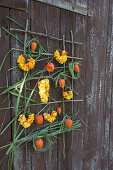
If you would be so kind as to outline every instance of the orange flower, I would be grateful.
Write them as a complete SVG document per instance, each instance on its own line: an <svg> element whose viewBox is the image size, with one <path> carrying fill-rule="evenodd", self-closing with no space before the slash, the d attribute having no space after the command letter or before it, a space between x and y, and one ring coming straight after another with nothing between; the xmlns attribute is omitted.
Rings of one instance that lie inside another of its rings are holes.
<svg viewBox="0 0 113 170"><path fill-rule="evenodd" d="M73 127L72 126L72 120L70 119L66 119L66 126L69 128Z"/></svg>
<svg viewBox="0 0 113 170"><path fill-rule="evenodd" d="M31 44L31 47L34 52L37 47L37 44L34 40Z"/></svg>
<svg viewBox="0 0 113 170"><path fill-rule="evenodd" d="M60 87L63 88L64 88L65 84L65 80L64 79L60 79L59 82Z"/></svg>
<svg viewBox="0 0 113 170"><path fill-rule="evenodd" d="M78 64L75 64L74 66L74 70L77 72L79 72L79 68Z"/></svg>
<svg viewBox="0 0 113 170"><path fill-rule="evenodd" d="M53 63L49 63L48 65L47 63L46 70L49 72L53 72L54 70L54 64Z"/></svg>

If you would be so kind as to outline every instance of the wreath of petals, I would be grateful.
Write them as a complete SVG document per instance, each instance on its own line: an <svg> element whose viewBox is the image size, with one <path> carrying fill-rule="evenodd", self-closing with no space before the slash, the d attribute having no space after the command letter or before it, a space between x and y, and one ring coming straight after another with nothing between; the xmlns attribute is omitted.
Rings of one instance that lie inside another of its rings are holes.
<svg viewBox="0 0 113 170"><path fill-rule="evenodd" d="M51 115L47 113L44 113L43 115L45 120L46 120L51 123L55 121L56 120L57 112L56 111L52 111Z"/></svg>
<svg viewBox="0 0 113 170"><path fill-rule="evenodd" d="M63 97L67 99L68 100L70 100L73 96L73 92L71 91L66 91L64 92L63 93Z"/></svg>
<svg viewBox="0 0 113 170"><path fill-rule="evenodd" d="M49 80L48 79L44 79L40 81L39 81L38 85L40 98L41 98L41 102L46 103L48 102L49 92Z"/></svg>
<svg viewBox="0 0 113 170"><path fill-rule="evenodd" d="M60 64L64 64L67 60L67 53L64 49L61 53L61 56L60 53L57 49L54 53L54 57Z"/></svg>
<svg viewBox="0 0 113 170"><path fill-rule="evenodd" d="M28 63L25 63L25 58L22 54L18 57L17 62L18 64L21 69L25 71L29 71L29 70L34 68L35 64L35 60L32 58L28 59Z"/></svg>
<svg viewBox="0 0 113 170"><path fill-rule="evenodd" d="M25 128L26 128L30 127L34 120L34 114L28 115L28 119L26 119L25 115L21 114L19 117L18 121L20 121L20 125L21 125Z"/></svg>

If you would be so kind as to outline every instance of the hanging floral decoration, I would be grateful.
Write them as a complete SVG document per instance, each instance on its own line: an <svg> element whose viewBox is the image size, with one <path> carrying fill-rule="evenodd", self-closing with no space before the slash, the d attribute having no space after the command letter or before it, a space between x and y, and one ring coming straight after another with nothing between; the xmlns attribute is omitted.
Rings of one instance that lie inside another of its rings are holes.
<svg viewBox="0 0 113 170"><path fill-rule="evenodd" d="M74 100L74 96L75 91L71 88L70 76L73 80L79 78L80 74L80 62L74 60L78 60L78 58L72 57L68 56L67 51L63 49L62 51L54 49L54 51L50 53L46 52L46 51L41 45L38 39L37 39L31 34L30 40L28 42L25 35L24 43L14 35L12 36L24 47L21 49L17 49L13 48L9 51L18 50L21 54L17 58L17 65L13 65L15 67L10 69L12 70L19 67L21 72L23 71L23 78L19 81L10 86L7 83L7 88L0 95L6 94L11 95L15 98L16 105L11 105L12 109L14 109L15 113L15 118L11 120L5 129L2 130L1 135L6 131L10 124L14 123L14 129L13 142L8 145L2 147L5 148L9 147L5 155L11 156L11 168L13 163L14 157L15 146L17 145L19 146L26 142L33 141L33 146L36 151L41 152L45 151L49 149L51 145L51 137L73 130L80 130L81 126L80 120L77 119L74 113L67 113L65 109L65 102L71 102L84 101L82 100ZM21 134L28 128L30 129L32 125L36 126L41 129L37 131L33 130L26 136L21 138ZM58 91L58 94L60 94L60 102L55 99L56 96L51 93L51 89L50 82L54 85L53 91ZM34 107L34 105L37 106L37 113L31 113L30 108ZM6 58L9 53L7 53L0 67L1 71ZM32 83L32 87L27 89L27 83ZM18 22L10 18L7 18L17 24ZM42 68L40 71L39 67L44 60L44 63L42 64ZM10 34L9 31L2 27L3 30ZM55 59L59 64L59 66L56 66ZM40 99L36 99L39 93ZM26 33L29 34L29 33L26 29ZM72 48L72 52L75 51ZM21 103L25 103L22 106ZM75 96L77 99L77 94ZM22 128L19 130L20 126ZM28 22L25 24L28 25Z"/></svg>
<svg viewBox="0 0 113 170"><path fill-rule="evenodd" d="M68 100L72 99L73 95L73 92L71 91L64 91L63 94L64 98L66 98Z"/></svg>
<svg viewBox="0 0 113 170"><path fill-rule="evenodd" d="M54 52L54 57L60 64L64 64L67 60L67 52L64 50L60 52L57 50Z"/></svg>
<svg viewBox="0 0 113 170"><path fill-rule="evenodd" d="M26 59L25 58L22 54L18 57L17 62L18 64L21 69L25 71L29 71L29 70L34 68L35 64L35 60L32 58L27 59L28 63L25 62Z"/></svg>
<svg viewBox="0 0 113 170"><path fill-rule="evenodd" d="M40 81L39 81L38 85L40 98L41 98L41 102L46 103L48 102L49 92L49 80L48 79L44 79Z"/></svg>
<svg viewBox="0 0 113 170"><path fill-rule="evenodd" d="M20 116L19 114L19 118L18 121L20 121L20 125L21 125L25 128L26 128L30 127L34 120L34 114L28 115L28 118L26 119L25 115L21 114Z"/></svg>
<svg viewBox="0 0 113 170"><path fill-rule="evenodd" d="M48 113L44 113L43 115L45 120L46 120L51 123L55 121L56 120L57 112L56 111L52 111L51 115Z"/></svg>

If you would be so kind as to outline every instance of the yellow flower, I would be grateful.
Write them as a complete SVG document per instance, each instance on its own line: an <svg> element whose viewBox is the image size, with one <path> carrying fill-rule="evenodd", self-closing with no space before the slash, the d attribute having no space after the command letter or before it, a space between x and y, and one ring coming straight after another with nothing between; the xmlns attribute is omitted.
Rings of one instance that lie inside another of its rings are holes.
<svg viewBox="0 0 113 170"><path fill-rule="evenodd" d="M57 112L56 111L52 111L51 115L52 117L56 117L57 116Z"/></svg>
<svg viewBox="0 0 113 170"><path fill-rule="evenodd" d="M61 64L65 63L67 60L67 53L64 49L61 53L61 56L58 50L57 49L54 53L54 58Z"/></svg>
<svg viewBox="0 0 113 170"><path fill-rule="evenodd" d="M47 120L51 123L55 121L56 119L56 117L54 117L50 116Z"/></svg>
<svg viewBox="0 0 113 170"><path fill-rule="evenodd" d="M43 114L45 120L47 120L50 116L50 114L46 113Z"/></svg>
<svg viewBox="0 0 113 170"><path fill-rule="evenodd" d="M32 58L28 59L28 63L25 63L25 57L22 55L20 55L17 60L17 62L20 68L25 71L29 71L29 70L34 68L35 64L35 60Z"/></svg>
<svg viewBox="0 0 113 170"><path fill-rule="evenodd" d="M34 120L34 114L28 115L28 119L25 118L25 115L21 114L19 117L18 121L20 121L20 125L21 125L25 128L26 128L30 127Z"/></svg>
<svg viewBox="0 0 113 170"><path fill-rule="evenodd" d="M64 99L65 97L68 101L69 100L73 97L73 92L71 91L67 91L63 92Z"/></svg>
<svg viewBox="0 0 113 170"><path fill-rule="evenodd" d="M40 98L41 98L41 102L46 103L48 102L49 92L49 80L48 79L44 79L40 81L39 81L38 85Z"/></svg>
<svg viewBox="0 0 113 170"><path fill-rule="evenodd" d="M51 123L55 121L56 120L57 112L56 111L52 111L51 115L47 113L44 113L43 115L45 120L46 120Z"/></svg>
<svg viewBox="0 0 113 170"><path fill-rule="evenodd" d="M25 123L24 121L23 127L26 128L30 127L32 125L26 121Z"/></svg>

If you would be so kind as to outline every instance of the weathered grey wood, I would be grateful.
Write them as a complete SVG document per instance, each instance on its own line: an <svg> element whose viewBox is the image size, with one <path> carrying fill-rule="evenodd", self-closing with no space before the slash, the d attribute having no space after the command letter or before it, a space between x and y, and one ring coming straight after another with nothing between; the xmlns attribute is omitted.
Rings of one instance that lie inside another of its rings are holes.
<svg viewBox="0 0 113 170"><path fill-rule="evenodd" d="M102 155L103 157L103 161L104 167L108 167L108 169L112 169L113 165L113 122L112 124L113 118L113 1L111 0L109 2L109 11L108 28L108 32L107 37L108 35L107 42L106 60L106 74L105 91L105 108L104 131L103 153ZM106 161L107 163L107 164L105 163Z"/></svg>
<svg viewBox="0 0 113 170"><path fill-rule="evenodd" d="M27 8L27 6L28 0L0 0L0 6L8 8L10 8L14 9L21 10L25 11Z"/></svg>
<svg viewBox="0 0 113 170"><path fill-rule="evenodd" d="M4 96L0 96L0 134L2 131L9 122L11 117L10 113L10 109L2 110L2 108L8 108L9 106L9 100L7 99L7 95L2 95ZM0 44L0 66L2 62L4 58L4 57L9 50L9 38L8 34L7 34L2 30L1 29ZM9 54L4 65L3 66L1 71L0 72L0 87L6 86L6 73L5 73L10 67L10 56ZM5 18L6 15L9 15L9 10L5 8L1 7L0 8L0 27L3 26L8 29L9 27L9 23ZM0 147L6 145L11 142L11 126L9 126L9 127L0 138ZM8 162L5 158L5 161L1 164L0 165L0 169L8 169ZM7 150L7 148L1 152L0 155L0 161L5 157L5 153ZM0 88L0 93L2 93L3 92L5 88ZM10 77L8 80L9 83L10 79ZM9 77L11 76L8 73Z"/></svg>
<svg viewBox="0 0 113 170"><path fill-rule="evenodd" d="M90 20L86 17L84 17L79 15L75 15L75 21L74 19L75 25L74 34L74 38L83 42L83 44L81 47L77 45L76 44L74 52L75 54L76 55L80 57L83 57L83 59L80 66L80 79L74 81L74 90L80 95L76 95L75 94L74 99L83 99L83 102L80 102L74 103L74 113L78 113L76 119L82 119L87 125L87 121L85 111L85 93L86 89L85 84L85 76L86 72L85 71L87 63L86 58L87 54L86 53L87 44L86 43L87 33L86 35L87 29L87 20ZM83 123L82 128L82 130L77 132L76 131L72 132L72 139L71 137L72 143L71 147L72 153L72 170L76 169L79 170L84 170L83 163L83 156L84 152L83 150L83 146L85 131L86 128ZM76 1L72 3L76 3L76 5L79 5L83 7L87 8L88 4L88 1L86 0L76 0ZM83 82L83 84L81 83ZM81 81L82 79L82 82ZM82 124L82 121L81 122Z"/></svg>
<svg viewBox="0 0 113 170"><path fill-rule="evenodd" d="M60 9L47 5L47 35L52 36L54 36L60 38L62 37L59 37L60 27L60 21L59 23L60 17ZM46 163L46 169L49 170L57 170L58 159L57 157L58 153L57 142L57 138L53 137L51 139L51 144L50 153L49 150L46 154L46 159L48 163ZM48 38L47 43L47 51L51 52L49 53L55 53L53 52L57 49L59 49L59 44L58 40L56 43L54 40ZM55 87L55 81L54 83L51 79L50 81L50 96L56 100L59 100L59 93L58 88ZM53 106L52 103L49 107L54 109L52 110L56 110L58 106L58 104L54 104ZM57 67L59 66L58 62L54 59L53 58L52 63L53 63L55 67ZM50 101L52 101L51 98ZM50 75L49 72L48 74ZM58 120L58 117L57 118Z"/></svg>
<svg viewBox="0 0 113 170"><path fill-rule="evenodd" d="M106 165L102 167L101 161L102 159L102 153L101 151L103 139L103 135L104 111L104 104L105 76L105 72L106 54L107 28L108 20L109 2L107 1L89 1L88 7L93 11L93 15L87 23L87 42L86 40L87 46L86 67L85 87L86 89L85 98L86 106L84 112L86 120L86 124L87 123L89 127L86 128L84 132L83 151L83 161L82 168L87 170L94 169L106 169L107 162L106 161Z"/></svg>
<svg viewBox="0 0 113 170"><path fill-rule="evenodd" d="M14 161L14 167L12 167L16 170L22 169L26 169L30 170L28 168L30 162L29 159L29 155L27 151L26 145L25 145L18 148L17 146L15 150ZM25 27L26 27L26 20L29 19L29 14L26 13L26 12L18 10L18 11L14 9L11 9L10 12L11 17ZM23 75L24 75L23 71L19 68L17 69L13 69L15 70L11 71L11 85L15 84L16 82L21 80L22 78L23 80ZM13 67L17 66L17 59L20 54L22 54L22 52L17 51L13 51L11 57L11 67ZM16 39L10 38L10 40L11 48L24 49L23 45L22 45L15 40ZM24 42L24 36L26 36L22 33L17 32L17 33L13 34L17 37L23 42ZM16 101L18 99L13 96L13 97L11 97L11 106L16 106ZM16 28L20 28L20 26L18 26L14 23L12 22L11 21L10 26ZM12 109L12 119L15 115L15 109ZM20 102L20 105L23 104L24 100ZM12 137L13 135L13 128L12 126ZM23 133L23 136L25 136L25 133ZM20 129L21 131L21 126ZM27 7L28 9L28 6Z"/></svg>
<svg viewBox="0 0 113 170"><path fill-rule="evenodd" d="M50 5L63 9L74 12L75 13L88 16L91 16L91 11L90 11L83 7L75 5L75 4L70 2L70 1L56 0L34 0L37 1L48 4L49 5Z"/></svg>
<svg viewBox="0 0 113 170"><path fill-rule="evenodd" d="M107 1L99 0L92 1L84 0L66 0L66 2L70 2L76 5L92 10L93 14L91 18L80 15L38 2L32 0L28 8L28 13L21 12L11 9L10 14L12 18L18 21L25 26L27 20L31 14L31 31L40 32L52 36L62 38L62 34L64 34L67 40L70 40L70 32L72 29L74 36L74 41L83 42L83 46L75 45L75 55L78 57L83 57L82 66L80 66L80 76L85 86L81 84L80 80L74 81L74 91L79 92L79 96L74 95L74 99L84 99L84 103L74 103L74 113L79 112L77 119L81 118L89 127L82 126L82 132L65 133L65 147L66 159L63 158L63 135L58 135L59 139L57 140L52 139L52 146L50 150L50 161L49 158L49 152L42 153L38 153L33 149L31 141L26 147L16 148L14 163L14 169L19 170L36 170L40 169L45 170L106 170L112 170L113 162L113 130L112 124L113 118L112 114L113 110L113 94L112 90L113 82L113 55L112 47L113 45L112 41L113 31L113 19L112 15L113 11L113 4L112 0ZM62 49L62 42L59 43L56 41L40 37L37 36L45 49L52 53L58 48ZM8 34L1 32L0 42L1 62L3 56L9 48L9 43ZM7 58L7 64L3 68L2 73L11 66L15 66L17 57L21 53L13 52L11 58ZM9 14L9 12L7 8L0 7L0 26L9 27L9 23L2 18ZM22 74L17 71L11 72L11 84L22 78ZM1 138L1 145L9 142L11 135L9 127L7 134ZM55 96L58 100L60 94L60 100L62 97L61 91L58 91L59 95L54 89L54 86L51 82L51 89L50 94ZM11 47L24 48L11 38L10 41ZM35 69L41 69L48 63L45 61L40 64L36 63ZM31 111L36 114L41 108L41 106L37 107L32 107ZM71 112L72 106L70 102L65 108L66 112ZM24 33L16 33L14 34L22 40L24 40ZM66 49L71 57L71 45L66 44ZM6 83L3 79L4 74L0 74L1 86ZM10 120L10 113L8 113L6 122L4 122L4 127ZM1 126L3 122L3 114L0 114ZM31 88L35 86L33 80L31 83ZM55 67L59 64L54 60ZM37 94L32 97L37 100ZM10 25L17 28L15 24ZM14 99L11 104L15 104ZM62 115L58 117L62 120ZM4 152L2 152L1 157L3 157ZM4 107L8 106L4 103ZM57 104L53 106L57 108ZM33 128L37 126L33 124ZM1 97L0 100L4 100ZM4 113L1 110L0 113ZM60 104L61 108L62 104Z"/></svg>
<svg viewBox="0 0 113 170"><path fill-rule="evenodd" d="M31 22L31 31L40 32L46 34L47 24L47 12L46 5L44 4L38 3L34 1L32 1L31 6L31 17L32 15ZM46 153L44 152L40 153L35 151L33 147L32 146L32 142L30 148L31 152L31 156L30 160L32 160L31 165L31 169L37 170L40 169L46 170ZM39 70L43 70L46 65L46 61L43 61L39 63L36 63L35 68L34 67L33 72L38 69ZM47 49L47 42L45 37L40 37L36 36L37 40L38 38L42 46L46 49ZM31 109L32 113L37 114L42 108L42 106L34 106L36 107L31 107ZM40 101L40 97L39 95L35 93L34 98L35 99L39 101ZM31 87L32 89L35 85L36 81L31 81ZM35 128L39 129L40 127L39 125L35 125ZM39 113L41 114L45 113L43 112ZM38 90L38 85L37 88ZM38 51L38 48L37 49Z"/></svg>

